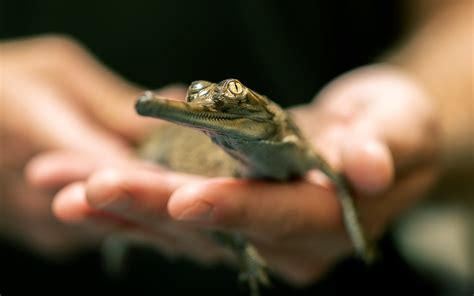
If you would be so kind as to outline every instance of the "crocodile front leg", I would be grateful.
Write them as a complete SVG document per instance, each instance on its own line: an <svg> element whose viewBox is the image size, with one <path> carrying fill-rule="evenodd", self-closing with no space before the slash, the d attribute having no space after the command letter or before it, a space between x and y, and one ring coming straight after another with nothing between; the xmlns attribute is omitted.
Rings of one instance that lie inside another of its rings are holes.
<svg viewBox="0 0 474 296"><path fill-rule="evenodd" d="M256 248L241 235L236 233L231 233L219 231L214 231L212 235L216 241L226 247L228 247L234 251L238 260L240 271L239 280L248 284L249 291L251 296L260 296L260 285L268 286L271 285L267 271L267 266L265 260L261 257Z"/></svg>

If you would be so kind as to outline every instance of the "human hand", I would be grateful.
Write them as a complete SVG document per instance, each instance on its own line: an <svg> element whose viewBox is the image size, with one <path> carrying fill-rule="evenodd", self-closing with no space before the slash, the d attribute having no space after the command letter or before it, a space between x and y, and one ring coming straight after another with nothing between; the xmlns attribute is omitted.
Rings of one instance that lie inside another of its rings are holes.
<svg viewBox="0 0 474 296"><path fill-rule="evenodd" d="M39 252L53 255L66 254L84 246L97 243L107 231L95 225L64 225L54 217L51 210L52 194L57 186L81 179L91 170L106 166L138 165L133 157L133 143L158 123L136 116L133 110L134 99L141 90L124 81L102 66L79 45L69 38L56 36L45 36L0 43L2 80L0 99L2 110L0 121L0 134L2 138L2 152L0 156L0 169L2 194L1 198L0 233L11 239L23 242ZM163 95L179 98L184 97L184 91L176 86L162 90ZM22 174L25 166L30 183L41 186L42 190L26 184ZM57 163L62 166L62 170L56 170L49 163Z"/></svg>

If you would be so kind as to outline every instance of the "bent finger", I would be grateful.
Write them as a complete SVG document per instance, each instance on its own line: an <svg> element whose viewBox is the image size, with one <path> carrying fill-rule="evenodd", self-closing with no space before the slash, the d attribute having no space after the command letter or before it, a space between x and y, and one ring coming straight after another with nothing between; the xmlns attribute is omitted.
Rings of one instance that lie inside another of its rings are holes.
<svg viewBox="0 0 474 296"><path fill-rule="evenodd" d="M129 214L133 213L138 215L149 214L153 213L164 217L167 216L167 202L172 193L178 188L183 185L200 179L199 177L168 172L155 172L142 169L105 169L90 176L86 183L86 193L88 202L93 208L108 210L117 213Z"/></svg>
<svg viewBox="0 0 474 296"><path fill-rule="evenodd" d="M178 220L196 222L211 226L219 227L256 234L261 237L276 238L281 238L300 235L306 233L330 229L342 229L341 211L334 192L326 187L305 182L297 182L281 184L225 178L219 178L191 184L177 190L171 198L168 207L171 216Z"/></svg>
<svg viewBox="0 0 474 296"><path fill-rule="evenodd" d="M50 47L60 53L62 60L56 60L53 72L57 80L68 87L74 94L74 98L79 101L103 124L108 128L130 139L135 140L141 139L151 127L156 125L156 121L138 116L135 112L134 106L136 98L143 90L136 85L124 79L109 69L101 63L83 46L76 40L65 37L49 38ZM179 85L173 85L156 91L162 96L183 100L187 89Z"/></svg>
<svg viewBox="0 0 474 296"><path fill-rule="evenodd" d="M91 156L87 156L68 151L64 151L45 152L33 157L27 164L25 168L25 175L29 183L36 187L43 188L59 188L76 181L83 180L90 174L100 166L99 161Z"/></svg>

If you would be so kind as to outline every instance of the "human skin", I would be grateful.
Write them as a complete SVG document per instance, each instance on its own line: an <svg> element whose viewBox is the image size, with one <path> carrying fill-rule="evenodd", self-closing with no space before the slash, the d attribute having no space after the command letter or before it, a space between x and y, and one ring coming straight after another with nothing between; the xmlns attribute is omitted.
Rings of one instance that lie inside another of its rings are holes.
<svg viewBox="0 0 474 296"><path fill-rule="evenodd" d="M140 118L133 113L133 101L141 90L129 84L99 64L75 41L67 38L50 36L2 43L1 48L4 69L10 74L4 78L0 97L5 111L1 124L7 134L20 135L31 144L32 150L21 157L13 157L18 164L27 162L25 175L32 185L50 190L61 188L52 201L53 212L60 220L76 224L75 229L83 235L65 236L54 227L64 227L53 221L48 210L52 200L45 198L40 200L42 212L36 215L38 221L48 221L43 228L60 242L57 246L48 245L42 249L64 250L66 245L73 249L78 245L95 243L110 232L119 230L157 246L169 255L186 255L201 261L229 260L229 254L203 235L202 229L219 228L244 232L259 249L277 274L294 284L307 284L318 278L337 260L350 252L351 247L342 225L340 211L335 193L326 179L316 172L311 172L304 180L281 184L223 178L210 179L171 172L142 162L133 155L133 145L155 126L162 123ZM446 118L452 118L437 106L449 103L432 92L428 78L409 61L413 57L408 50L416 40L386 58L398 67L382 63L361 68L342 75L321 91L311 104L295 107L292 111L298 124L316 148L333 166L346 174L355 192L361 218L372 238L380 237L389 222L419 200L435 179L439 157L454 153L444 141L459 134L456 125L447 124ZM3 216L0 231L29 241L31 233L26 230L32 225L30 204L11 196L3 202L16 209L15 214ZM451 76L436 78L453 88L471 74L460 71L463 79ZM173 87L161 91L163 96L184 98L183 88ZM5 226L27 220L25 227L12 230ZM445 74L436 70L436 62L425 67L435 67L429 73ZM34 243L41 247L42 236L38 235ZM55 59L44 59L45 54L52 52ZM466 42L466 36L461 34L459 42ZM449 23L455 31L458 22ZM31 153L41 151L31 159Z"/></svg>

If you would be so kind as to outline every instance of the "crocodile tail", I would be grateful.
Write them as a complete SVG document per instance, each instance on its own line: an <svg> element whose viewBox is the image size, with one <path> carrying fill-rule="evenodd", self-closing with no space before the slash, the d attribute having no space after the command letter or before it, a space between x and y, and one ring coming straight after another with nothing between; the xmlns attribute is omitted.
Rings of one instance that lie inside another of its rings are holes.
<svg viewBox="0 0 474 296"><path fill-rule="evenodd" d="M365 234L362 226L352 197L344 181L339 180L335 182L337 189L337 194L341 205L344 223L349 236L354 246L355 250L357 254L366 264L370 264L374 261L375 257L375 249L373 245L371 245ZM344 182L344 183L337 183L339 182Z"/></svg>
<svg viewBox="0 0 474 296"><path fill-rule="evenodd" d="M316 154L312 154L311 166L323 172L333 183L336 189L337 196L342 210L342 214L345 227L348 234L357 254L365 263L370 264L376 259L376 247L370 243L361 224L350 188L349 184L343 176L331 168L329 164Z"/></svg>

